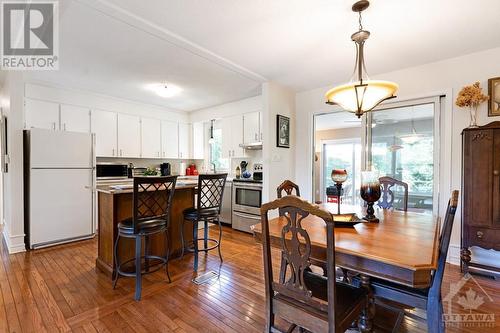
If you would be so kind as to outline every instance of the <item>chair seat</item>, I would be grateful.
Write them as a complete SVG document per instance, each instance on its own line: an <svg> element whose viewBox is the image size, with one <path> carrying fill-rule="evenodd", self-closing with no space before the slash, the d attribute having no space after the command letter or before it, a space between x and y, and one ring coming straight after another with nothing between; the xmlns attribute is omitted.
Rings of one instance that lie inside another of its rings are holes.
<svg viewBox="0 0 500 333"><path fill-rule="evenodd" d="M197 221L200 219L213 217L217 217L219 214L219 209L218 207L212 208L208 208L201 210L199 217L198 215L198 211L196 208L192 207L184 210L183 213L184 219L192 221Z"/></svg>
<svg viewBox="0 0 500 333"><path fill-rule="evenodd" d="M154 219L140 222L138 229L139 233L152 233L160 230L167 227L167 221L163 219ZM119 232L126 234L134 234L134 230L132 220L131 218L124 220L118 224Z"/></svg>
<svg viewBox="0 0 500 333"><path fill-rule="evenodd" d="M341 282L336 282L336 295L337 303L335 307L335 314L337 318L342 319L346 317L359 303L365 301L368 293L364 288L360 288ZM308 271L304 271L304 281L306 285L312 292L313 296L327 302L327 278L321 275Z"/></svg>

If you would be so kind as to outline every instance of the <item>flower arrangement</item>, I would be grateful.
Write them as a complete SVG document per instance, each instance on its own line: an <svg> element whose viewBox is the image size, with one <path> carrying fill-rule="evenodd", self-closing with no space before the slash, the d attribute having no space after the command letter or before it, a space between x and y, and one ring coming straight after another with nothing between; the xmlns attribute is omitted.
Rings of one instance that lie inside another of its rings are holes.
<svg viewBox="0 0 500 333"><path fill-rule="evenodd" d="M470 119L471 117L469 128L473 128L477 127L477 110L480 104L488 100L490 96L483 94L482 89L480 86L480 82L476 82L472 85L463 87L460 92L459 92L455 102L456 106L461 107L468 107L470 112Z"/></svg>

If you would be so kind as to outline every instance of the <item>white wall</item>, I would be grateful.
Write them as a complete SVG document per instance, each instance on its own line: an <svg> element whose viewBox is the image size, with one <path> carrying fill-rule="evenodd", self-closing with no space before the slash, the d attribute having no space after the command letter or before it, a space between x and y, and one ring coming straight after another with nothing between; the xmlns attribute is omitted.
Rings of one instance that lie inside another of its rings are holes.
<svg viewBox="0 0 500 333"><path fill-rule="evenodd" d="M295 181L295 151L296 141L295 130L296 126L295 109L295 94L292 90L273 82L263 83L262 95L263 115L263 165L264 169L263 176L263 202L276 199L276 189L286 178ZM276 123L278 114L290 117L290 148L280 148L276 146L276 132L277 128Z"/></svg>
<svg viewBox="0 0 500 333"><path fill-rule="evenodd" d="M411 68L371 76L378 79L390 80L398 83L400 87L397 100L399 101L445 94L446 99L441 116L441 147L440 156L441 168L440 191L440 211L443 216L451 189L461 189L461 130L468 126L469 120L468 111L454 106L454 101L460 89L465 85L471 84L476 81L480 81L485 92L487 92L487 82L488 78L500 76L500 48L488 50ZM308 198L312 197L311 189L312 181L312 114L326 112L332 109L324 103L324 93L333 86L343 82L337 82L325 87L299 93L296 97L296 114L298 126L296 134L301 140L297 141L295 163L296 171L296 178L301 187L301 193ZM459 204L452 236L450 250L450 260L458 264L460 243L461 209ZM487 104L485 103L480 107L478 119L479 126L500 119L500 117L487 118Z"/></svg>
<svg viewBox="0 0 500 333"><path fill-rule="evenodd" d="M252 112L262 111L262 95L252 97L241 100L220 105L213 107L202 109L195 111L189 113L190 121L191 123L198 122L203 121L203 122L226 117Z"/></svg>

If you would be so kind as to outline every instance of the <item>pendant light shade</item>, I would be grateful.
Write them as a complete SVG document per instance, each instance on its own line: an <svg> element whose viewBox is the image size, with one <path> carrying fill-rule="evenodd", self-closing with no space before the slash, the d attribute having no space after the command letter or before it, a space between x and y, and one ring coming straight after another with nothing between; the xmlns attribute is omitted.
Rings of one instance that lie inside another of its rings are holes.
<svg viewBox="0 0 500 333"><path fill-rule="evenodd" d="M355 113L359 119L364 113L372 110L383 101L396 97L395 95L399 87L396 83L378 80L370 80L367 75L364 60L364 44L370 35L369 31L363 30L361 12L370 6L368 0L362 0L357 2L352 6L352 10L359 13L359 30L351 36L351 40L356 44L356 58L354 72L349 83L332 88L325 94L326 104L338 105L347 111Z"/></svg>

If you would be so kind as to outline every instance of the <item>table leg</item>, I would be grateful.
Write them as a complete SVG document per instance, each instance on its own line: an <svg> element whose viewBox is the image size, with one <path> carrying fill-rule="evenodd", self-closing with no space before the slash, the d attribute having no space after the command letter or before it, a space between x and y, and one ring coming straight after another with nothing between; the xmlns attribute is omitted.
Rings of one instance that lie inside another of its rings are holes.
<svg viewBox="0 0 500 333"><path fill-rule="evenodd" d="M366 307L363 311L360 317L358 327L362 333L371 332L373 331L373 320L375 316L375 302L372 287L371 289L370 278L368 275L360 274L361 287L366 289L368 293L368 302Z"/></svg>

